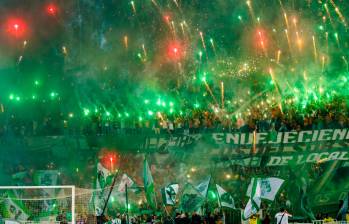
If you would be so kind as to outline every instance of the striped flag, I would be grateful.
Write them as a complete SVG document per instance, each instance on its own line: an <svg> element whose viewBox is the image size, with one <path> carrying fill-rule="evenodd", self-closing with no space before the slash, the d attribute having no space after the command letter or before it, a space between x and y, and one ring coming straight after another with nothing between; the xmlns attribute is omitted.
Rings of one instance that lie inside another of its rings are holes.
<svg viewBox="0 0 349 224"><path fill-rule="evenodd" d="M272 177L268 177L270 178L258 178L256 179L260 182L261 188L261 197L262 199L266 199L272 201L276 198L275 197L284 181L283 179ZM251 192L252 184L255 178L252 178L252 179L247 191L246 196L250 196Z"/></svg>
<svg viewBox="0 0 349 224"><path fill-rule="evenodd" d="M245 220L249 218L253 215L257 213L259 211L261 203L261 186L260 182L257 178L253 178L250 196L250 198L245 208L243 215L243 219Z"/></svg>

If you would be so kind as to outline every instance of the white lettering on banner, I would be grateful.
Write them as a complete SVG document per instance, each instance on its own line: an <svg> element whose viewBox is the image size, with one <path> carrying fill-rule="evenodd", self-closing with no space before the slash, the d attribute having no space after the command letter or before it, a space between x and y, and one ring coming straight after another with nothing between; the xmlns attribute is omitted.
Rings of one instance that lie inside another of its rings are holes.
<svg viewBox="0 0 349 224"><path fill-rule="evenodd" d="M330 135L331 133L333 137L333 130L329 129L323 129L325 130L321 130L319 136L318 141L328 141L332 139L332 137Z"/></svg>
<svg viewBox="0 0 349 224"><path fill-rule="evenodd" d="M332 140L343 140L345 137L347 130L345 129L336 129L333 131L333 135Z"/></svg>
<svg viewBox="0 0 349 224"><path fill-rule="evenodd" d="M245 143L245 138L246 134L244 133L243 132L240 136L240 146L241 144L245 144L244 141Z"/></svg>
<svg viewBox="0 0 349 224"><path fill-rule="evenodd" d="M260 166L261 160L261 158L259 157L250 157L252 158L238 159L229 161L231 162L231 165L235 165L246 166L256 167Z"/></svg>
<svg viewBox="0 0 349 224"><path fill-rule="evenodd" d="M188 143L190 144L194 142L198 141L202 138L202 134L195 134L191 135L188 135L192 138L189 138L193 141L189 142Z"/></svg>
<svg viewBox="0 0 349 224"><path fill-rule="evenodd" d="M289 161L291 161L293 158L293 156L284 156L283 155L282 160L280 164L281 165L279 166L288 165Z"/></svg>
<svg viewBox="0 0 349 224"><path fill-rule="evenodd" d="M269 161L267 165L265 166L279 166L280 162L281 164L282 159L281 157L273 156L271 156Z"/></svg>
<svg viewBox="0 0 349 224"><path fill-rule="evenodd" d="M272 140L271 140L267 143L272 144L280 144L282 142L282 138L283 134L282 132L278 132L277 134L277 138L275 142Z"/></svg>
<svg viewBox="0 0 349 224"><path fill-rule="evenodd" d="M237 145L239 144L239 134L237 133L233 134L229 133L226 135L226 143L229 144L230 144L231 140L233 140L234 144Z"/></svg>
<svg viewBox="0 0 349 224"><path fill-rule="evenodd" d="M312 142L315 142L317 140L318 132L316 129L313 133L312 140Z"/></svg>
<svg viewBox="0 0 349 224"><path fill-rule="evenodd" d="M308 130L297 132L293 131L289 132L279 132L276 134L276 138L267 140L270 133L266 132L260 132L256 133L255 138L253 133L213 133L212 137L218 145L223 143L237 145L252 145L254 139L256 144L282 144L280 143L288 144L292 144L306 142L318 142L327 141L344 140L346 134L348 134L346 137L349 139L349 134L348 129L325 129L321 130L313 130L315 131Z"/></svg>
<svg viewBox="0 0 349 224"><path fill-rule="evenodd" d="M313 163L320 160L319 158L319 154L317 153L312 153L310 154L309 154L306 160L307 163Z"/></svg>
<svg viewBox="0 0 349 224"><path fill-rule="evenodd" d="M178 139L178 137L171 137L169 141L168 142L168 146L172 147L179 146L177 145Z"/></svg>
<svg viewBox="0 0 349 224"><path fill-rule="evenodd" d="M161 146L168 144L169 141L171 141L165 138L159 138L158 141L158 145Z"/></svg>
<svg viewBox="0 0 349 224"><path fill-rule="evenodd" d="M253 137L254 139L253 134L254 133L249 133L245 134L247 133L242 133L240 137L240 146L241 144L244 145L251 145L253 142ZM248 139L246 141L246 135L248 135Z"/></svg>
<svg viewBox="0 0 349 224"><path fill-rule="evenodd" d="M264 142L265 144L268 136L268 133L256 133L256 142L264 144Z"/></svg>
<svg viewBox="0 0 349 224"><path fill-rule="evenodd" d="M152 147L156 148L158 146L157 142L158 142L157 138L150 138L149 140L148 147L150 148L154 148Z"/></svg>
<svg viewBox="0 0 349 224"><path fill-rule="evenodd" d="M272 135L268 132L251 133L221 133L201 134L179 135L168 136L163 135L146 138L144 144L139 144L146 149L156 149L163 146L165 143L169 147L185 147L194 144L202 139L208 143L208 144L213 143L217 145L223 145L225 144L231 148L234 147L249 147L254 143L257 145L267 144L274 147L278 147L285 143L284 147L291 147L298 143L312 143L314 144L299 145L298 149L304 148L304 150L317 151L324 150L320 147L328 148L331 147L332 149L336 148L342 148L349 144L349 129L324 129L322 130L306 130L298 132L293 131L287 132L278 132ZM331 146L327 144L323 145L323 142L328 142ZM284 151L286 150L280 149L276 151ZM316 143L321 143L321 147Z"/></svg>
<svg viewBox="0 0 349 224"><path fill-rule="evenodd" d="M304 156L305 155L298 155L297 162L296 163L297 165L304 164L305 163Z"/></svg>
<svg viewBox="0 0 349 224"><path fill-rule="evenodd" d="M216 143L217 144L221 144L223 141L224 134L222 133L213 133L212 136Z"/></svg>
<svg viewBox="0 0 349 224"><path fill-rule="evenodd" d="M310 142L311 140L312 131L301 131L299 134L298 138L298 142ZM306 136L306 139L303 141L304 136Z"/></svg>
<svg viewBox="0 0 349 224"><path fill-rule="evenodd" d="M295 152L295 151L294 147L284 147L283 153L284 152Z"/></svg>
<svg viewBox="0 0 349 224"><path fill-rule="evenodd" d="M188 136L183 136L183 138L178 137L180 138L178 138L179 141L178 146L180 147L184 147L187 143L187 142L190 137Z"/></svg>
<svg viewBox="0 0 349 224"><path fill-rule="evenodd" d="M320 153L319 157L319 161L320 160L327 158L328 158L329 154L328 152L322 152L324 153Z"/></svg>
<svg viewBox="0 0 349 224"><path fill-rule="evenodd" d="M328 158L330 160L337 160L340 154L340 152L334 152L330 154Z"/></svg>
<svg viewBox="0 0 349 224"><path fill-rule="evenodd" d="M311 153L308 155L303 155L305 154L300 155L284 156L271 156L266 166L282 166L296 163L295 164L299 165L305 163L314 163L319 161L323 159L326 159L326 161L335 161L333 160L349 161L349 159L348 152L343 152L337 151L330 153L326 152L318 153Z"/></svg>
<svg viewBox="0 0 349 224"><path fill-rule="evenodd" d="M340 160L349 160L349 157L345 157L348 155L348 152L342 152L339 158L337 159Z"/></svg>
<svg viewBox="0 0 349 224"><path fill-rule="evenodd" d="M284 139L283 143L287 144L288 143L296 143L296 140L297 132L285 132L284 135Z"/></svg>

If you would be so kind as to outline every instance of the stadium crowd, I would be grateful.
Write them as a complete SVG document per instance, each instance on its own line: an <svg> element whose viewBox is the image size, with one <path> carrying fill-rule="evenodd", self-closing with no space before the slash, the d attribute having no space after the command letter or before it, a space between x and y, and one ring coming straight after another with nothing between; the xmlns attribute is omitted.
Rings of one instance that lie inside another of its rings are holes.
<svg viewBox="0 0 349 224"><path fill-rule="evenodd" d="M322 129L323 128L344 128L349 126L348 111L348 104L346 98L342 98L338 97L326 102L313 102L304 106L295 103L291 100L286 100L282 106L274 103L269 104L265 101L253 104L242 113L237 105L232 109L224 109L212 106L210 109L193 109L180 113L167 113L157 112L143 117L131 116L128 113L127 116L113 116L112 113L106 115L103 113L92 113L87 116L71 113L65 116L60 112L48 112L29 115L23 112L16 113L16 111L0 113L0 134L2 142L6 136L34 136L75 135L105 135L128 134L162 134L208 132L218 131L223 132L235 132L270 131L274 130L279 131Z"/></svg>

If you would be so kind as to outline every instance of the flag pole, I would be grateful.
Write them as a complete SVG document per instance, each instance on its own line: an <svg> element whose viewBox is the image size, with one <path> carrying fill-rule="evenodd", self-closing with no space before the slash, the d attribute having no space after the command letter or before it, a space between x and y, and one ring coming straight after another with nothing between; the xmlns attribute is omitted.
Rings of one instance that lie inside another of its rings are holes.
<svg viewBox="0 0 349 224"><path fill-rule="evenodd" d="M103 223L104 220L103 219L105 218L104 213L107 207L108 202L110 198L110 197L115 185L118 173L118 170L114 176L112 184L107 197L105 201L105 202L102 212L100 216L97 216L97 223Z"/></svg>
<svg viewBox="0 0 349 224"><path fill-rule="evenodd" d="M126 202L126 218L127 224L129 224L129 219L128 204L129 204L128 201L128 186L126 182L125 186L125 190Z"/></svg>

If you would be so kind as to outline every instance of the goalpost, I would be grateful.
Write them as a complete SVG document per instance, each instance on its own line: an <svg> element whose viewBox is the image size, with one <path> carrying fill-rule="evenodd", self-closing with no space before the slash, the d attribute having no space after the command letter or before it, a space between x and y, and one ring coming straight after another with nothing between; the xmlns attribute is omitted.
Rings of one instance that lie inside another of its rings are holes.
<svg viewBox="0 0 349 224"><path fill-rule="evenodd" d="M76 216L76 212L75 208L76 204L76 188L72 185L66 185L62 186L0 186L0 223L4 222L5 223L56 223L65 222L75 224Z"/></svg>

